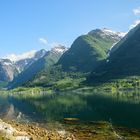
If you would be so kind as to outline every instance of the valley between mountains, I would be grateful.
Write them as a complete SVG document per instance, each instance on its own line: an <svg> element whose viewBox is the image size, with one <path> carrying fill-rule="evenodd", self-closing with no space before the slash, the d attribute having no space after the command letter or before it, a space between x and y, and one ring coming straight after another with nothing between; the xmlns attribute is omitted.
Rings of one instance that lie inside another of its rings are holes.
<svg viewBox="0 0 140 140"><path fill-rule="evenodd" d="M22 88L45 88L49 90L62 90L83 88L87 87L92 88L100 88L112 90L130 88L134 89L135 87L139 87L139 49L139 40L140 24L135 27L126 34L121 32L115 32L105 28L103 29L96 29L91 31L87 34L77 37L73 43L70 48L68 48L62 45L55 46L51 50L47 51L45 49L38 51L32 51L22 55L25 57L18 57L14 56L12 61L12 56L8 58L4 58L0 60L0 81L1 88L13 89Z"/></svg>

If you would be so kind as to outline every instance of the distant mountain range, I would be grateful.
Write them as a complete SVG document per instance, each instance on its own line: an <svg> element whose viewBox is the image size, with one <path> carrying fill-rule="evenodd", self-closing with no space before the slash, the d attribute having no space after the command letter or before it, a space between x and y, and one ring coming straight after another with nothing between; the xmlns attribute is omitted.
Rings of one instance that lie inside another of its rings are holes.
<svg viewBox="0 0 140 140"><path fill-rule="evenodd" d="M32 79L37 73L44 69L46 69L55 64L59 59L64 52L67 51L67 48L61 45L60 45L58 46L57 46L53 48L49 51L42 50L37 52L36 53L32 59L31 58L30 63L27 64L24 70L15 77L12 82L9 83L8 88L12 88L15 87L20 86Z"/></svg>
<svg viewBox="0 0 140 140"><path fill-rule="evenodd" d="M51 83L54 83L63 78L69 77L72 73L76 75L82 74L89 74L88 79L90 82L96 80L103 81L103 79L109 79L114 78L118 76L131 75L139 73L140 68L138 64L140 59L139 58L139 46L140 24L127 34L120 32L115 32L105 28L103 29L96 29L89 32L88 34L79 36L73 43L69 49L61 45L57 46L53 48L49 51L44 50L36 51L32 51L23 55L19 56L12 55L6 59L0 59L0 81L4 81L9 82L8 88L13 88L21 86L37 86L35 85L43 86L41 85L49 86L50 81L54 81Z"/></svg>
<svg viewBox="0 0 140 140"><path fill-rule="evenodd" d="M17 62L16 60L15 63L19 71L20 72L24 71L26 69L32 64L36 61L45 56L45 55L47 51L45 49L41 49L41 50L35 52L34 55L30 56L27 55L25 58L21 59L20 58Z"/></svg>
<svg viewBox="0 0 140 140"><path fill-rule="evenodd" d="M16 76L27 68L33 63L44 56L46 53L46 51L45 50L41 50L39 51L35 51L31 52L16 56L17 55L10 55L5 58L6 59L0 59L0 81L4 81L8 82L13 80Z"/></svg>
<svg viewBox="0 0 140 140"><path fill-rule="evenodd" d="M12 81L17 75L21 73L27 69L34 63L45 56L45 55L49 52L44 49L37 51L32 51L19 55L14 55L14 54L6 56L5 58L1 58L0 61L0 81L3 82L3 81L6 82ZM58 53L62 53L63 48L64 50L63 46L56 46L58 47L54 47L51 51Z"/></svg>

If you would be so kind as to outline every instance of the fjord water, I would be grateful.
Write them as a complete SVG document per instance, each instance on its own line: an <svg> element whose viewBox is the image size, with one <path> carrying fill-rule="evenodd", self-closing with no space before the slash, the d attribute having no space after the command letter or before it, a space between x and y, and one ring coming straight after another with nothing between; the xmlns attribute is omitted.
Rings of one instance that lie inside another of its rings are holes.
<svg viewBox="0 0 140 140"><path fill-rule="evenodd" d="M49 93L45 92L35 93L24 93L10 94L6 95L4 94L0 94L0 114L1 118L14 119L17 121L25 121L42 122L46 123L47 122L63 122L65 118L78 118L82 122L103 121L107 121L119 126L123 126L131 128L140 128L140 91L130 91L124 92L112 93L108 93L104 92L100 93L90 92L73 92Z"/></svg>

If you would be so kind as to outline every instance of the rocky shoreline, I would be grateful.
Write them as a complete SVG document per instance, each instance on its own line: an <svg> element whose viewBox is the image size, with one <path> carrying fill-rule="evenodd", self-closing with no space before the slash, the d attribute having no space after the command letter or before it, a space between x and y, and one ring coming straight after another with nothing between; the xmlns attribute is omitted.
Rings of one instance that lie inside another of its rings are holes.
<svg viewBox="0 0 140 140"><path fill-rule="evenodd" d="M1 134L0 140L2 139L3 140L76 140L73 135L69 133L64 130L59 131L55 130L51 131L53 130L48 130L44 128L37 126L34 124L23 124L12 121L5 123L4 121L0 120L0 136Z"/></svg>
<svg viewBox="0 0 140 140"><path fill-rule="evenodd" d="M2 120L0 118L0 140L140 140L140 130L132 129L130 129L122 127L112 126L112 124L105 122L95 122L85 123L81 123L77 121L67 119L64 123L58 123L54 124L50 123L45 124L43 123L19 123L14 121Z"/></svg>

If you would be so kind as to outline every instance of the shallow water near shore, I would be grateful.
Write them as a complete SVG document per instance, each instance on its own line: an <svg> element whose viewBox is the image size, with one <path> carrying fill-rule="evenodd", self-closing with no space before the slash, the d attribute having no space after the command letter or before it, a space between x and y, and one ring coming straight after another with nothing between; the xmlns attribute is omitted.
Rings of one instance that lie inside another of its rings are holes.
<svg viewBox="0 0 140 140"><path fill-rule="evenodd" d="M35 124L50 130L55 129L60 131L65 130L72 133L78 137L79 139L83 139L85 137L91 138L104 137L111 137L115 139L117 135L125 137L130 137L130 139L134 137L136 139L140 139L139 133L140 127L140 91L122 91L124 92L113 93L101 92L103 93L87 92L63 92L51 93L43 92L21 93L11 94L13 93L6 94L0 93L0 117L6 121L14 120L15 123L30 124Z"/></svg>

